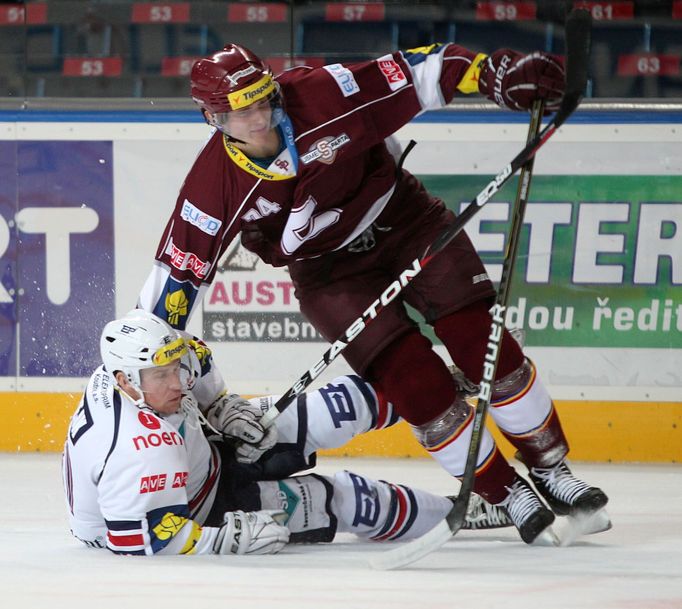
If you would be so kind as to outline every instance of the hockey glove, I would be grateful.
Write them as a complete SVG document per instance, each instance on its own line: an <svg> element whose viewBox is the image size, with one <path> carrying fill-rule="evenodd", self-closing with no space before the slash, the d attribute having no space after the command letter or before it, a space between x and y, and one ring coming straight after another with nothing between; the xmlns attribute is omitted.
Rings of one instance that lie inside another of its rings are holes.
<svg viewBox="0 0 682 609"><path fill-rule="evenodd" d="M213 548L215 554L276 554L288 543L290 533L288 528L280 524L286 517L286 512L278 510L265 510L254 512L239 511L225 512L223 524L219 529Z"/></svg>
<svg viewBox="0 0 682 609"><path fill-rule="evenodd" d="M271 252L269 243L265 235L255 223L247 224L242 227L240 240L243 247L260 257L265 263L272 264L272 259Z"/></svg>
<svg viewBox="0 0 682 609"><path fill-rule="evenodd" d="M484 60L479 79L479 91L501 107L513 110L529 110L536 99L545 99L545 112L549 113L558 109L565 87L565 76L562 59L556 55L540 52L523 55L510 49L502 49L495 52Z"/></svg>
<svg viewBox="0 0 682 609"><path fill-rule="evenodd" d="M209 423L217 430L225 436L238 441L235 449L237 461L241 463L255 463L262 454L274 446L277 440L277 430L274 425L265 430L258 421L264 412L237 394L228 394L220 397L210 406L206 416Z"/></svg>

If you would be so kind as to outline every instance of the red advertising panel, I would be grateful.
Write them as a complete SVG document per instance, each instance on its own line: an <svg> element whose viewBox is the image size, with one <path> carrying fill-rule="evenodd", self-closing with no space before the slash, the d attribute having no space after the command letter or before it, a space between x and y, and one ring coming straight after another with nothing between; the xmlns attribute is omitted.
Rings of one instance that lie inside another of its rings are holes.
<svg viewBox="0 0 682 609"><path fill-rule="evenodd" d="M277 23L286 22L287 18L287 5L283 3L232 3L228 5L228 13L227 18L228 22L272 23Z"/></svg>
<svg viewBox="0 0 682 609"><path fill-rule="evenodd" d="M574 8L585 8L590 10L593 19L597 21L604 21L630 19L634 18L634 2L630 1L582 1L574 2Z"/></svg>
<svg viewBox="0 0 682 609"><path fill-rule="evenodd" d="M673 19L682 19L682 0L676 0L673 2L672 11L672 15Z"/></svg>
<svg viewBox="0 0 682 609"><path fill-rule="evenodd" d="M675 76L680 74L680 66L681 58L677 55L668 55L643 53L641 54L624 54L619 56L617 72L618 76Z"/></svg>
<svg viewBox="0 0 682 609"><path fill-rule="evenodd" d="M274 74L277 74L292 67L305 65L312 67L320 67L326 64L324 57L294 57L293 59L289 57L268 57L264 59L270 66Z"/></svg>
<svg viewBox="0 0 682 609"><path fill-rule="evenodd" d="M371 3L326 3L325 20L331 22L348 21L346 22L369 21L383 21L385 18L385 7L383 3L369 2Z"/></svg>
<svg viewBox="0 0 682 609"><path fill-rule="evenodd" d="M528 20L532 20L536 18L537 7L535 2L527 1L510 1L506 2L500 1L478 1L476 8L476 20L483 20L507 21Z"/></svg>
<svg viewBox="0 0 682 609"><path fill-rule="evenodd" d="M110 57L106 58L64 58L62 73L64 76L83 77L95 77L99 76L108 77L116 77L121 75L123 63L121 57Z"/></svg>
<svg viewBox="0 0 682 609"><path fill-rule="evenodd" d="M0 5L0 26L5 25L23 25L27 24L32 25L43 24L47 23L47 3L43 2L37 2L26 5L22 4L8 4Z"/></svg>
<svg viewBox="0 0 682 609"><path fill-rule="evenodd" d="M188 56L182 56L180 57L165 57L162 59L161 72L162 76L166 76L170 77L177 76L189 76L192 66L197 58Z"/></svg>
<svg viewBox="0 0 682 609"><path fill-rule="evenodd" d="M159 23L163 24L180 23L188 23L190 16L190 4L187 1L178 3L134 3L132 7L131 22L141 24L148 24Z"/></svg>

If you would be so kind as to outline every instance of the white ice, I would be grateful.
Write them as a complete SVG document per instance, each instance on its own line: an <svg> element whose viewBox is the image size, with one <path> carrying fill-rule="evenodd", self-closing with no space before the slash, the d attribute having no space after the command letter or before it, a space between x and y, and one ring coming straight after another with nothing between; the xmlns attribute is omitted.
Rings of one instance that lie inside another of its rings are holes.
<svg viewBox="0 0 682 609"><path fill-rule="evenodd" d="M513 529L482 532L461 531L444 547L406 570L387 572L373 571L368 565L369 557L390 545L357 541L353 536L340 536L331 544L287 547L280 555L259 557L194 556L188 557L118 557L105 550L90 550L69 536L60 479L58 454L0 454L0 606L6 609L103 609L128 607L202 609L380 609L536 609L682 609L682 465L573 464L574 471L589 482L600 486L610 495L609 511L614 525L611 531L582 538L570 547L530 547L522 543ZM323 459L317 470L326 473L348 468L375 477L409 484L444 494L452 494L455 484L431 460Z"/></svg>

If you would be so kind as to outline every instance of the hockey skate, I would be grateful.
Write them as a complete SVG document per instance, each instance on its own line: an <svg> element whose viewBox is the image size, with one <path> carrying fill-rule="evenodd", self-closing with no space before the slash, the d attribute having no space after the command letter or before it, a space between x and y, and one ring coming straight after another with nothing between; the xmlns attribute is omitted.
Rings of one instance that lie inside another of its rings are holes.
<svg viewBox="0 0 682 609"><path fill-rule="evenodd" d="M465 523L462 528L469 530L492 529L513 526L513 522L505 510L495 505L489 503L473 492L470 497Z"/></svg>
<svg viewBox="0 0 682 609"><path fill-rule="evenodd" d="M489 503L475 493L471 493L466 516L465 521L462 527L463 530L477 530L494 529L508 527L514 524L504 509L498 506ZM454 503L457 496L447 496Z"/></svg>
<svg viewBox="0 0 682 609"><path fill-rule="evenodd" d="M573 537L605 531L611 528L611 521L604 507L608 501L607 495L599 488L591 486L574 476L564 460L550 468L530 467L529 475L536 488L557 515L566 516L572 519Z"/></svg>
<svg viewBox="0 0 682 609"><path fill-rule="evenodd" d="M507 488L509 494L503 501L495 506L505 511L518 531L523 541L528 544L545 545L559 545L559 540L550 527L555 519L554 513L546 507L532 489L529 483L517 474L512 486Z"/></svg>

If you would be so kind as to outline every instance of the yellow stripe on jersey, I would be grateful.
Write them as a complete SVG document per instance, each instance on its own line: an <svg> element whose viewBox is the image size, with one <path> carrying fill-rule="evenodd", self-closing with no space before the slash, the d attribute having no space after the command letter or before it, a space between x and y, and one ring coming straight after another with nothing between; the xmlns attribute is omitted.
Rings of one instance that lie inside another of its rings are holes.
<svg viewBox="0 0 682 609"><path fill-rule="evenodd" d="M422 46L409 49L408 48L406 52L413 54L422 54L427 55L433 53L434 49L442 47L442 43L436 43L426 46Z"/></svg>
<svg viewBox="0 0 682 609"><path fill-rule="evenodd" d="M480 73L484 62L487 58L487 54L479 53L474 59L457 86L457 89L464 94L479 93L479 83Z"/></svg>
<svg viewBox="0 0 682 609"><path fill-rule="evenodd" d="M185 544L181 550L180 549L180 554L194 554L196 550L196 547L202 534L202 527L193 521L189 521L191 524L191 528L189 536Z"/></svg>

